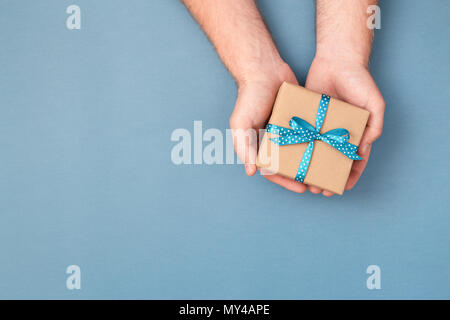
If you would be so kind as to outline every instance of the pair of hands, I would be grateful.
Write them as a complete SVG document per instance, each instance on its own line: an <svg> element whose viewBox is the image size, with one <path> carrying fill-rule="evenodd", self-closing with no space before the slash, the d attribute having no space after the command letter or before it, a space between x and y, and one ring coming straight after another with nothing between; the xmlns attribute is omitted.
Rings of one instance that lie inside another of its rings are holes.
<svg viewBox="0 0 450 320"><path fill-rule="evenodd" d="M264 128L270 116L277 92L283 81L298 83L294 74L290 68L282 59L257 7L255 0L223 1L182 0L212 42L219 56L238 84L238 95L235 108L230 120L230 125L233 130L236 152L244 164L247 175L256 174L257 138L254 133ZM359 154L364 160L354 162L346 189L351 189L360 177L367 163L370 154L371 144L381 135L384 112L384 101L368 70L368 63L373 33L367 26L367 8L377 4L378 0L342 0L338 1L316 0L316 56L310 68L305 87L314 91L324 93L368 110L370 115L367 127L360 144ZM265 174L267 179L293 191L301 193L309 190L314 193L321 193L330 197L332 193L279 176ZM249 137L242 139L242 132L249 133Z"/></svg>
<svg viewBox="0 0 450 320"><path fill-rule="evenodd" d="M323 93L366 109L370 112L369 120L364 134L361 141L358 153L364 160L354 161L346 187L346 190L352 189L360 177L366 166L369 158L372 144L381 134L383 125L385 102L366 65L351 61L344 61L331 58L316 56L313 61L307 77L305 87L316 92ZM282 81L298 84L296 77L290 67L286 63L281 63L273 69L257 73L238 82L238 95L234 111L230 119L230 125L233 131L237 129L246 130L253 129L257 131L264 128L270 116L275 98ZM235 147L237 154L244 164L247 175L252 176L257 172L256 164L257 146L257 141L245 141L241 139L235 139ZM312 186L308 186L299 182L277 175L261 172L265 178L290 190L301 194L307 190L316 194L321 193L326 196L332 196L334 193Z"/></svg>

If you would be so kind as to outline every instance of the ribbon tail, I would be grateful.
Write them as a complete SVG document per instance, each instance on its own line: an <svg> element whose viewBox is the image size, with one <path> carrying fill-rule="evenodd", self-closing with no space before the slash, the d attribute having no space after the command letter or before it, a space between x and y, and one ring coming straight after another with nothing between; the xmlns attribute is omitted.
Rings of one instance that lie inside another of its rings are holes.
<svg viewBox="0 0 450 320"><path fill-rule="evenodd" d="M303 183L309 166L314 146L314 141L310 141L308 145L304 154L302 158L296 175L295 180L296 181Z"/></svg>
<svg viewBox="0 0 450 320"><path fill-rule="evenodd" d="M325 137L322 140L344 155L352 160L364 160L356 153L359 147L348 142L338 142L336 141Z"/></svg>

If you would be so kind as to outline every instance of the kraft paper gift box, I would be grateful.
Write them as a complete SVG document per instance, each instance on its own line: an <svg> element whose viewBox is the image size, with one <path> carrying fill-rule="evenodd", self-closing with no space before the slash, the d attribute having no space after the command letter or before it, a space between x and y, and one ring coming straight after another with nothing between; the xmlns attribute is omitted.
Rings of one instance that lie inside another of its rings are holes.
<svg viewBox="0 0 450 320"><path fill-rule="evenodd" d="M257 166L277 174L342 195L354 160L358 159L356 152L364 131L369 115L368 111L331 97L317 93L296 85L284 82L278 92L268 126L260 145L257 160ZM321 123L321 130L312 132L311 130L316 130L318 116Z"/></svg>

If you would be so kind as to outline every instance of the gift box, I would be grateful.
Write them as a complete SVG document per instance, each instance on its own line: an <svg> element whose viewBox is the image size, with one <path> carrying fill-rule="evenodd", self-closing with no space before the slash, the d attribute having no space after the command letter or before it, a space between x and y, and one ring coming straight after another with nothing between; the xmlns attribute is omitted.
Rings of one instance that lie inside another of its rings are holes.
<svg viewBox="0 0 450 320"><path fill-rule="evenodd" d="M369 111L331 97L311 91L300 86L284 82L278 92L270 119L260 145L257 160L257 166L277 174L342 195L354 160L362 160L356 153L369 116Z"/></svg>

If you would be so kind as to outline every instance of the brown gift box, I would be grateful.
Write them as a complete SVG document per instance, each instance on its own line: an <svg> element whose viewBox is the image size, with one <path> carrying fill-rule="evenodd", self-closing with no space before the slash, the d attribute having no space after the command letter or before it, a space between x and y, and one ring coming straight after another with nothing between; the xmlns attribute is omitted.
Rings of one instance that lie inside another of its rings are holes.
<svg viewBox="0 0 450 320"><path fill-rule="evenodd" d="M327 143L319 140L315 140L310 163L305 177L304 184L312 185L342 195L352 166L353 161ZM317 112L321 98L321 94L317 93L296 85L284 82L278 92L269 123L283 127L290 128L289 123L292 117L296 116L303 119L315 127ZM257 166L277 174L294 179L303 155L307 147L308 143L279 146L268 139L279 135L266 132L261 143L257 159ZM362 137L369 115L368 111L331 97L328 108L320 133L323 133L336 128L343 128L348 130L350 135L348 142L358 146Z"/></svg>

